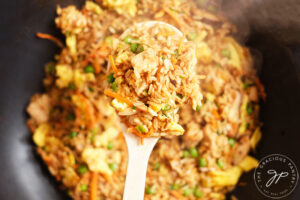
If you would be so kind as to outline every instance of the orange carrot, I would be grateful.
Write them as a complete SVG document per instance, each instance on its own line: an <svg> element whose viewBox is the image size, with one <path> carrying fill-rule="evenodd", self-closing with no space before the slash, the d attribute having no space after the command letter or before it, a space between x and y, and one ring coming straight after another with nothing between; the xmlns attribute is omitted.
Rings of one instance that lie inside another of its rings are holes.
<svg viewBox="0 0 300 200"><path fill-rule="evenodd" d="M179 193L180 192L174 191L170 191L173 196L177 198L175 199L180 199L178 200L182 199L186 199L183 197L184 196Z"/></svg>
<svg viewBox="0 0 300 200"><path fill-rule="evenodd" d="M90 184L90 200L97 200L98 186L98 176L97 172L92 172L92 174Z"/></svg>
<svg viewBox="0 0 300 200"><path fill-rule="evenodd" d="M64 44L57 38L49 34L41 33L39 32L35 35L38 37L43 39L47 39L52 41L56 43L59 47L63 48L64 46Z"/></svg>
<svg viewBox="0 0 300 200"><path fill-rule="evenodd" d="M109 58L109 60L111 64L113 71L117 74L118 73L118 69L117 69L112 55L110 55Z"/></svg>
<svg viewBox="0 0 300 200"><path fill-rule="evenodd" d="M131 101L117 93L113 92L110 90L105 90L104 93L106 95L117 99L117 100L125 103L129 105L127 106L133 106L133 103Z"/></svg>

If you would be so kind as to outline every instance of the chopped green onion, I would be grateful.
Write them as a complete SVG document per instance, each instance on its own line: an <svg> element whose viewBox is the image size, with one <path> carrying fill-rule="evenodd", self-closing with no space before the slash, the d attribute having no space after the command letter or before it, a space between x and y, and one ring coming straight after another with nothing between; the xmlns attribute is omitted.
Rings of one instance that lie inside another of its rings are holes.
<svg viewBox="0 0 300 200"><path fill-rule="evenodd" d="M179 50L177 48L174 52L174 56L177 58L179 55Z"/></svg>
<svg viewBox="0 0 300 200"><path fill-rule="evenodd" d="M107 145L107 149L109 150L113 149L114 146L112 142L109 142Z"/></svg>
<svg viewBox="0 0 300 200"><path fill-rule="evenodd" d="M194 41L196 39L197 35L197 33L195 32L191 32L187 35L187 39L190 41Z"/></svg>
<svg viewBox="0 0 300 200"><path fill-rule="evenodd" d="M114 82L115 81L114 74L115 73L112 73L108 75L107 78L108 83L110 83L110 84Z"/></svg>
<svg viewBox="0 0 300 200"><path fill-rule="evenodd" d="M75 118L74 114L70 114L66 116L66 119L69 121L74 121L75 119Z"/></svg>
<svg viewBox="0 0 300 200"><path fill-rule="evenodd" d="M112 90L115 92L117 91L118 86L116 82L113 82L111 85Z"/></svg>
<svg viewBox="0 0 300 200"><path fill-rule="evenodd" d="M68 88L71 90L75 90L76 88L74 83L69 83Z"/></svg>
<svg viewBox="0 0 300 200"><path fill-rule="evenodd" d="M140 133L146 133L146 128L142 125L138 125L136 128L136 130Z"/></svg>
<svg viewBox="0 0 300 200"><path fill-rule="evenodd" d="M196 158L197 156L198 158L198 150L194 147L192 147L189 151L192 157Z"/></svg>
<svg viewBox="0 0 300 200"><path fill-rule="evenodd" d="M243 85L243 86L245 90L252 86L252 85L253 84L244 82Z"/></svg>
<svg viewBox="0 0 300 200"><path fill-rule="evenodd" d="M235 144L235 139L233 138L228 138L228 140L230 147L233 147Z"/></svg>
<svg viewBox="0 0 300 200"><path fill-rule="evenodd" d="M127 44L131 44L132 39L133 41L132 37L128 36L127 35L124 39L124 42Z"/></svg>
<svg viewBox="0 0 300 200"><path fill-rule="evenodd" d="M175 183L169 186L170 191L171 190L175 190L179 189L179 185Z"/></svg>
<svg viewBox="0 0 300 200"><path fill-rule="evenodd" d="M88 88L90 92L94 92L94 88L92 87L88 87Z"/></svg>
<svg viewBox="0 0 300 200"><path fill-rule="evenodd" d="M140 45L139 47L139 51L138 52L140 53L144 51L144 46Z"/></svg>
<svg viewBox="0 0 300 200"><path fill-rule="evenodd" d="M222 49L221 54L224 58L225 57L230 58L231 55L229 50L227 49Z"/></svg>
<svg viewBox="0 0 300 200"><path fill-rule="evenodd" d="M136 106L133 105L132 108L134 110L136 110Z"/></svg>
<svg viewBox="0 0 300 200"><path fill-rule="evenodd" d="M148 194L151 195L155 194L155 189L151 186L147 186L145 191L147 195Z"/></svg>
<svg viewBox="0 0 300 200"><path fill-rule="evenodd" d="M163 56L162 54L162 60L164 61L166 59L164 54Z"/></svg>
<svg viewBox="0 0 300 200"><path fill-rule="evenodd" d="M199 166L202 167L206 167L207 165L206 159L204 158L199 158L198 161Z"/></svg>
<svg viewBox="0 0 300 200"><path fill-rule="evenodd" d="M130 46L131 51L134 53L136 53L138 49L139 44L137 43L132 43Z"/></svg>
<svg viewBox="0 0 300 200"><path fill-rule="evenodd" d="M203 195L201 191L197 188L195 188L194 191L194 196L198 198L202 198Z"/></svg>
<svg viewBox="0 0 300 200"><path fill-rule="evenodd" d="M88 170L87 166L83 164L81 165L77 168L77 171L81 174L83 174L87 172Z"/></svg>
<svg viewBox="0 0 300 200"><path fill-rule="evenodd" d="M86 191L88 190L88 186L86 185L80 185L80 191L83 191L81 192Z"/></svg>
<svg viewBox="0 0 300 200"><path fill-rule="evenodd" d="M54 65L50 64L47 66L47 69L48 73L52 73L51 74L55 72L55 68Z"/></svg>
<svg viewBox="0 0 300 200"><path fill-rule="evenodd" d="M75 131L71 131L69 135L69 136L71 139L77 136L78 134L79 133Z"/></svg>
<svg viewBox="0 0 300 200"><path fill-rule="evenodd" d="M93 66L89 65L85 67L84 70L85 73L94 73L94 69Z"/></svg>
<svg viewBox="0 0 300 200"><path fill-rule="evenodd" d="M201 109L201 106L199 105L196 106L196 110L198 113Z"/></svg>
<svg viewBox="0 0 300 200"><path fill-rule="evenodd" d="M109 167L113 172L117 170L118 168L118 164L116 163L111 163L110 162Z"/></svg>
<svg viewBox="0 0 300 200"><path fill-rule="evenodd" d="M186 187L183 192L183 195L187 197L188 196L192 193L192 190L190 188Z"/></svg>
<svg viewBox="0 0 300 200"><path fill-rule="evenodd" d="M179 97L181 100L183 97L183 95L179 93L178 92L177 97Z"/></svg>
<svg viewBox="0 0 300 200"><path fill-rule="evenodd" d="M188 158L190 156L190 152L188 150L184 150L183 152L183 156L184 158Z"/></svg>
<svg viewBox="0 0 300 200"><path fill-rule="evenodd" d="M171 109L171 105L167 104L165 104L163 108L161 110L165 112L170 110Z"/></svg>
<svg viewBox="0 0 300 200"><path fill-rule="evenodd" d="M216 164L221 168L225 167L224 166L224 163L219 159L217 159Z"/></svg>
<svg viewBox="0 0 300 200"><path fill-rule="evenodd" d="M153 164L153 168L154 170L158 170L160 168L160 164L161 163L157 162Z"/></svg>
<svg viewBox="0 0 300 200"><path fill-rule="evenodd" d="M248 115L251 115L253 112L252 106L251 102L249 102L246 107L246 108Z"/></svg>

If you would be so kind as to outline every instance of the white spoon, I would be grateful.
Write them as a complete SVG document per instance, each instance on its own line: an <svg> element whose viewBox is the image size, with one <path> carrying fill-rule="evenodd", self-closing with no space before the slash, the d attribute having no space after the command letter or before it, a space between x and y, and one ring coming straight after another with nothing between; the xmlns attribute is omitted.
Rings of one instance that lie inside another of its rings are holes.
<svg viewBox="0 0 300 200"><path fill-rule="evenodd" d="M126 179L123 197L123 200L143 200L144 198L145 184L147 168L149 158L152 151L159 138L155 137L144 138L144 142L145 143L141 144L140 139L136 136L130 133L126 133L127 127L123 124L120 125L124 134L127 145L129 158L128 162ZM178 29L171 25L163 22L155 21L149 21L147 22L143 22L136 25L137 26L142 26L148 29L157 24L165 26L170 29L174 30L176 34L182 37L184 35ZM121 37L126 36L131 29L129 28L123 33Z"/></svg>

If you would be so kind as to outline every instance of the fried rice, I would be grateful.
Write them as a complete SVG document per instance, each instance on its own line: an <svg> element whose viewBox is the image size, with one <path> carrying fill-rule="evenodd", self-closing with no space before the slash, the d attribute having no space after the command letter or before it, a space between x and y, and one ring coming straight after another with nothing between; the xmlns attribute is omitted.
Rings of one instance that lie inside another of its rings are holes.
<svg viewBox="0 0 300 200"><path fill-rule="evenodd" d="M196 57L195 56L195 45L191 42L186 42L183 35L173 27L165 23L154 21L137 24L131 27L123 33L112 52L113 55L109 56L110 64L108 68L107 88L103 93L112 97L112 105L116 110L122 121L128 127L127 131L142 137L169 135L182 135L184 131L183 127L178 124L179 117L178 112L180 105L188 101L192 102L194 110L200 106L202 97L199 86L199 80L195 72Z"/></svg>
<svg viewBox="0 0 300 200"><path fill-rule="evenodd" d="M58 16L55 20L57 26L66 37L65 46L53 61L45 65L46 75L44 80L45 92L33 96L27 109L30 116L27 123L29 128L33 133L33 140L37 147L37 151L47 165L50 172L63 186L67 193L75 200L122 199L128 155L126 145L117 120L117 114L110 104L110 100L103 94L108 82L107 72L108 58L114 45L124 31L133 24L145 21L154 20L165 22L175 26L181 30L189 41L195 45L197 64L195 68L196 74L201 80L199 85L203 98L202 105L195 110L189 103L178 110L179 122L185 130L184 135L162 137L154 149L149 161L144 199L191 199L225 199L225 195L234 188L243 172L247 172L257 166L257 160L248 155L251 148L254 152L257 144L261 137L260 128L261 124L258 120L259 108L259 96L265 98L264 90L252 65L252 59L248 49L240 45L230 36L236 29L217 12L217 5L209 1L171 0L126 0L122 1L104 0L99 3L88 1L80 10L72 5L65 8L57 7Z"/></svg>

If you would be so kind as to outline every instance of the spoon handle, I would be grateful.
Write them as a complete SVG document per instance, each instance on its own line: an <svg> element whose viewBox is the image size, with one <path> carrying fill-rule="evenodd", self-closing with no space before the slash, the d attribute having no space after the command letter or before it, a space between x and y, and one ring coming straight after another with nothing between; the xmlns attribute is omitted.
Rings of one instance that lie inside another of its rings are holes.
<svg viewBox="0 0 300 200"><path fill-rule="evenodd" d="M129 158L128 162L126 179L123 197L123 200L143 200L144 198L145 184L147 168L149 158L154 146L157 142L158 138L146 138L143 145L140 144L140 140L135 136L126 132L125 137L127 143Z"/></svg>

